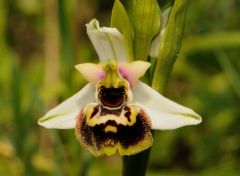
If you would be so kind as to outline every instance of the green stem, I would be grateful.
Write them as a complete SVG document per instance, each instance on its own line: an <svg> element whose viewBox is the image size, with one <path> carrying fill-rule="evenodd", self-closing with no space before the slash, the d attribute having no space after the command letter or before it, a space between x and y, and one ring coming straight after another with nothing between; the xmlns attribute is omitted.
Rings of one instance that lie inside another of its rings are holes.
<svg viewBox="0 0 240 176"><path fill-rule="evenodd" d="M82 169L80 173L80 176L88 176L89 174L90 168L92 161L93 158L91 154L85 151L83 153L83 163L81 163L82 167Z"/></svg>
<svg viewBox="0 0 240 176"><path fill-rule="evenodd" d="M135 176L133 175L140 176L145 176L148 164L151 148L148 149L142 152L135 155L129 156L124 156L123 159L123 169L122 176Z"/></svg>

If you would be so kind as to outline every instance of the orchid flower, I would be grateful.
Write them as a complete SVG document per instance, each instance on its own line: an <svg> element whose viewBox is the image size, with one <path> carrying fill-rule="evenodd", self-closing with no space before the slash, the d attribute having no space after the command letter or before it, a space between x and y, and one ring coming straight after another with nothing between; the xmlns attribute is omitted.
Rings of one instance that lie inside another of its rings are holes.
<svg viewBox="0 0 240 176"><path fill-rule="evenodd" d="M85 63L74 66L89 83L77 93L50 111L37 122L47 128L68 129L75 128L75 134L81 145L91 153L96 156L100 156L104 154L111 155L117 152L121 155L132 155L140 152L152 146L153 140L151 130L168 130L177 128L188 125L195 125L201 123L201 117L192 110L176 103L164 97L146 84L138 80L145 74L151 63L143 61L138 61L128 62L128 51L123 36L116 28L100 27L97 20L93 20L85 26L87 26L87 33L99 57L100 64Z"/></svg>

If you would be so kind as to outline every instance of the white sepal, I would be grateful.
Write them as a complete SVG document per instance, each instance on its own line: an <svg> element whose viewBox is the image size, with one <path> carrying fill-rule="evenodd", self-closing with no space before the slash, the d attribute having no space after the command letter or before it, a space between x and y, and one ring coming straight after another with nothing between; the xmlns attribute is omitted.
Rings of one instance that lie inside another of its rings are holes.
<svg viewBox="0 0 240 176"><path fill-rule="evenodd" d="M103 27L99 27L99 22L95 19L89 22L91 23L86 24L87 29L87 33L99 57L100 61L102 63L107 60L111 59L115 59L120 63L124 63L128 61L127 47L124 40L123 35L115 28Z"/></svg>
<svg viewBox="0 0 240 176"><path fill-rule="evenodd" d="M38 124L47 128L68 129L75 128L76 122L76 118L80 112L83 107L87 104L95 101L94 95L95 93L95 87L91 84L89 83L84 87L77 93L68 99L63 102L59 105L48 112L45 116L38 120Z"/></svg>
<svg viewBox="0 0 240 176"><path fill-rule="evenodd" d="M152 123L152 129L166 130L175 129L184 126L191 125L195 125L201 123L202 119L200 118L202 117L197 114L191 109L178 104L166 98L153 89L147 85L139 81L136 86L133 92L134 99L136 103L139 103L139 106L143 108L147 113L151 119Z"/></svg>

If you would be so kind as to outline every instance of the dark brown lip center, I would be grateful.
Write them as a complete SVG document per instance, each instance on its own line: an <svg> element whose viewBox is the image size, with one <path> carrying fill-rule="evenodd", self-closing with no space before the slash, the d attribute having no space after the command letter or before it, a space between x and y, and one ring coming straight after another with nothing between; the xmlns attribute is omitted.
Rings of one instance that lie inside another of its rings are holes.
<svg viewBox="0 0 240 176"><path fill-rule="evenodd" d="M102 104L107 107L119 107L124 103L126 95L126 92L124 87L114 88L109 88L101 87L99 93L99 98Z"/></svg>

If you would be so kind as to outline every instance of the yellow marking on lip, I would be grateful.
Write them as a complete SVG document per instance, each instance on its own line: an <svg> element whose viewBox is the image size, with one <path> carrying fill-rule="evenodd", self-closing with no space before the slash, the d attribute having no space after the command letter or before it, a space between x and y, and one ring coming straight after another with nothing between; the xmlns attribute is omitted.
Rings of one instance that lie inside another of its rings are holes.
<svg viewBox="0 0 240 176"><path fill-rule="evenodd" d="M116 122L119 126L119 124L126 126L133 126L136 122L136 118L139 111L139 110L136 106L132 105L129 106L131 113L129 117L130 121L128 121L128 119L125 115L125 113L128 111L122 110L122 113L121 111L120 116L116 116L115 114L106 114L102 116L101 117L99 111L95 116L91 117L92 112L93 114L94 109L97 105L98 104L93 104L91 105L90 105L85 109L86 119L87 124L92 127L96 125L105 124L106 122L111 120Z"/></svg>
<svg viewBox="0 0 240 176"><path fill-rule="evenodd" d="M109 125L106 127L105 127L104 131L105 133L110 132L117 133L117 128L113 126Z"/></svg>
<svg viewBox="0 0 240 176"><path fill-rule="evenodd" d="M116 153L117 152L121 155L119 156L130 155L136 154L152 146L153 140L151 133L147 133L144 139L140 141L139 142L138 144L131 146L130 146L127 148L123 148L121 144L119 143L118 143L113 146L106 146L103 148L97 151L98 150L92 150L92 154L96 156L100 156L104 154L107 154L105 155L110 156Z"/></svg>
<svg viewBox="0 0 240 176"><path fill-rule="evenodd" d="M88 125L93 127L96 125L105 124L106 122L111 120L116 122L119 126L119 124L126 126L133 126L136 122L136 118L139 112L139 108L133 105L128 105L129 108L131 113L129 117L127 118L125 115L126 111L123 109L119 116L117 116L113 114L108 114L101 116L100 115L100 110L95 116L91 117L91 116L93 112L95 107L99 105L96 103L91 103L93 104L89 104L85 109L85 112L86 122ZM127 120L130 119L130 121Z"/></svg>

